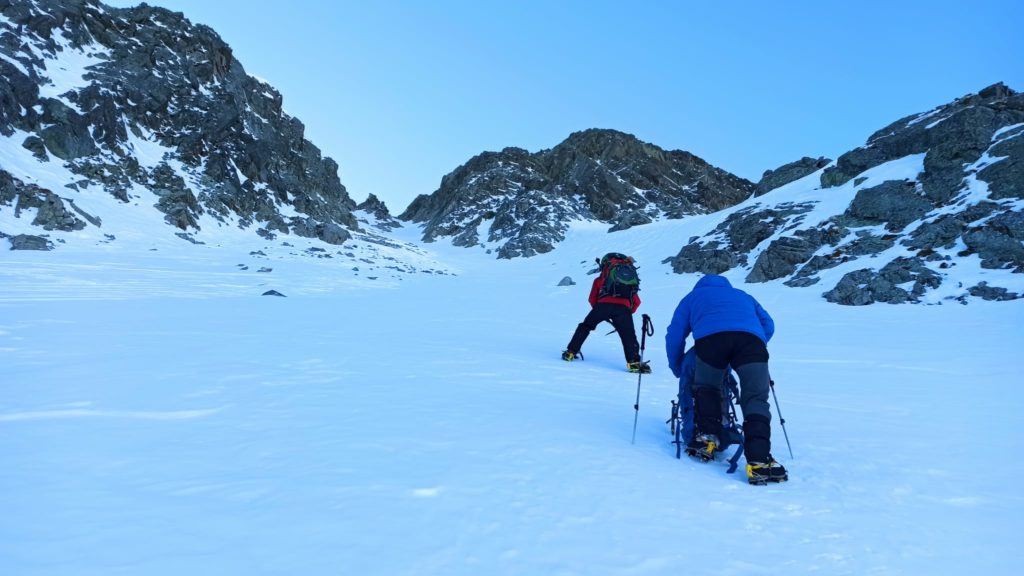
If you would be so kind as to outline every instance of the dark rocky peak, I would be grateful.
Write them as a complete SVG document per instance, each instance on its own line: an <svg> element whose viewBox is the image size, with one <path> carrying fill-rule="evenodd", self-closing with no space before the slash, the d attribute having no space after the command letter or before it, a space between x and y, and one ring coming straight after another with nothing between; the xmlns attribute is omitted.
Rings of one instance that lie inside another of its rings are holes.
<svg viewBox="0 0 1024 576"><path fill-rule="evenodd" d="M556 158L568 155L603 162L629 162L645 156L652 156L661 161L665 160L665 151L654 145L643 142L631 134L609 129L589 129L572 133L566 140L556 146L552 151L551 157Z"/></svg>
<svg viewBox="0 0 1024 576"><path fill-rule="evenodd" d="M338 245L360 228L351 212L356 206L337 177L338 165L304 137L304 125L283 111L281 94L270 85L247 74L226 43L212 29L191 23L183 14L144 4L134 8L114 9L93 0L0 0L0 134L15 138L36 161L58 163L74 174L74 181L37 183L60 199L74 198L74 190L96 185L125 204L135 199L139 187L153 193L168 223L190 235L201 234L203 226L228 224L251 229L268 238L282 232L312 237ZM0 166L22 184L36 184L34 171Z"/></svg>
<svg viewBox="0 0 1024 576"><path fill-rule="evenodd" d="M470 189L489 196L501 195L508 193L513 182L529 186L529 182L521 182L519 178L526 178L529 173L543 174L544 169L529 152L520 148L508 147L499 152L484 152L473 157L468 162L442 178L439 200L448 201L453 199L444 192L464 191ZM412 204L406 212L415 211ZM428 197L422 194L417 200ZM517 178L509 178L513 175Z"/></svg>
<svg viewBox="0 0 1024 576"><path fill-rule="evenodd" d="M373 194L371 193L365 201L357 205L356 209L368 212L376 215L380 215L390 217L390 213L385 203Z"/></svg>
<svg viewBox="0 0 1024 576"><path fill-rule="evenodd" d="M1008 276L1024 272L1024 98L1001 83L929 111L904 118L874 133L865 146L844 154L821 174L821 200L793 201L779 183L818 171L828 161L806 159L765 174L759 189L774 190L730 213L717 227L691 239L674 257L666 259L676 272L722 273L737 268L746 271L746 282L780 281L792 287L808 287L828 280L824 297L840 304L924 302L944 298L966 302L969 297L1004 300L1024 297ZM841 213L821 213L820 201L847 198ZM796 190L806 199L811 188Z"/></svg>
<svg viewBox="0 0 1024 576"><path fill-rule="evenodd" d="M417 197L398 218L424 224L424 241L450 236L457 246L482 246L495 251L500 259L548 252L562 239L572 221L594 220L610 224L611 232L647 223L661 217L675 218L714 211L737 203L753 195L754 184L715 167L685 151L667 151L616 130L592 129L574 133L554 148L534 153L518 148L479 154L444 177L437 192Z"/></svg>
<svg viewBox="0 0 1024 576"><path fill-rule="evenodd" d="M541 152L550 173L566 184L566 190L586 197L596 218L602 221L614 221L621 213L621 208L638 209L644 201L654 202L668 218L680 218L686 215L715 211L734 205L750 196L753 190L753 183L714 167L686 150L667 151L655 145L641 141L631 134L605 129L592 129L574 133L549 152Z"/></svg>
<svg viewBox="0 0 1024 576"><path fill-rule="evenodd" d="M433 224L438 224L446 214L458 204L491 205L490 199L505 197L513 187L527 187L531 184L530 174L537 174L536 184L543 184L543 167L537 163L529 152L520 148L508 147L499 152L484 152L475 156L442 178L441 187L432 195L419 195L398 218L402 220L428 223L428 228ZM430 234L428 241L447 234Z"/></svg>
<svg viewBox="0 0 1024 576"><path fill-rule="evenodd" d="M363 212L373 219L373 223L367 220L366 223L383 230L388 230L402 227L401 223L396 220L391 214L384 202L371 193L367 199L362 203L356 206L356 210ZM364 220L360 219L361 223Z"/></svg>

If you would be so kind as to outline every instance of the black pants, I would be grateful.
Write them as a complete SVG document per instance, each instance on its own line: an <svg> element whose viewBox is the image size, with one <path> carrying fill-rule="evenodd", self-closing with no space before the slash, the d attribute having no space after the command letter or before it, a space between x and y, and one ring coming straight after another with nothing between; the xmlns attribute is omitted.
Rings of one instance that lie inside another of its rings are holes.
<svg viewBox="0 0 1024 576"><path fill-rule="evenodd" d="M619 304L598 302L577 327L567 347L570 352L578 353L589 334L603 321L610 321L620 338L627 363L640 361L640 347L636 336L631 310L626 306Z"/></svg>
<svg viewBox="0 0 1024 576"><path fill-rule="evenodd" d="M768 369L769 354L763 341L752 334L744 332L720 332L696 340L694 347L697 358L694 379L695 420L698 431L703 434L721 435L721 399L720 384L728 367L736 371L740 381L740 405L744 420L744 450L748 462L766 462L770 452L771 416L768 400L770 392L770 377Z"/></svg>

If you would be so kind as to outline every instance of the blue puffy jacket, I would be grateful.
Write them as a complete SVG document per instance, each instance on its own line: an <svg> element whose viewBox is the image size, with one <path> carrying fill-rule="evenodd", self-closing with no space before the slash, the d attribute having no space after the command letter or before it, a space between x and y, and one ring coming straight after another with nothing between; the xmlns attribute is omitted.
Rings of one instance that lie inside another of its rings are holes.
<svg viewBox="0 0 1024 576"><path fill-rule="evenodd" d="M767 343L774 333L774 322L770 316L753 297L741 290L732 287L727 278L716 275L706 275L698 281L693 290L682 299L676 309L666 334L666 350L670 368L676 377L680 376L686 338L692 333L695 340L716 333L730 331L741 331L753 334Z"/></svg>

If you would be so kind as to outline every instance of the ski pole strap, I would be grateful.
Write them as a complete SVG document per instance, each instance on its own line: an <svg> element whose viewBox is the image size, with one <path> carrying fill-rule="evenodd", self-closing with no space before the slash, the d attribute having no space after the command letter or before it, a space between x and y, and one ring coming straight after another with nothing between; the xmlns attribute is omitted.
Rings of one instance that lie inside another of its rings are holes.
<svg viewBox="0 0 1024 576"><path fill-rule="evenodd" d="M649 335L653 336L653 325L650 318L647 314L642 314L641 341L641 356L642 358L642 353L645 349L645 345L646 337Z"/></svg>

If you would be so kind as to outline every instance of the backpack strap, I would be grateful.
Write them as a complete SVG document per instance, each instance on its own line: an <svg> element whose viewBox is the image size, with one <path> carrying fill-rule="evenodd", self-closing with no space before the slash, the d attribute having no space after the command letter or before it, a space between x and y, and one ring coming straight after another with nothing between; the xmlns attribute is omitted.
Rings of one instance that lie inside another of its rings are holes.
<svg viewBox="0 0 1024 576"><path fill-rule="evenodd" d="M728 413L731 428L735 430L737 435L740 440L736 451L733 456L729 459L729 467L726 472L731 474L735 472L738 466L738 462L744 452L744 438L741 426L739 425L735 406L735 402L738 395L737 383L732 376L731 367L726 375L725 384L725 392L728 397L729 408Z"/></svg>
<svg viewBox="0 0 1024 576"><path fill-rule="evenodd" d="M732 474L737 470L739 460L743 454L744 450L742 441L738 446L738 447L735 453L729 460L730 465L726 472Z"/></svg>
<svg viewBox="0 0 1024 576"><path fill-rule="evenodd" d="M670 419L666 422L670 423L670 429L674 436L673 444L676 446L676 458L681 459L682 443L683 443L681 438L682 432L682 422L680 406L675 400L671 400L671 414Z"/></svg>

